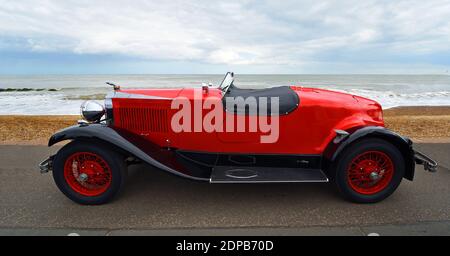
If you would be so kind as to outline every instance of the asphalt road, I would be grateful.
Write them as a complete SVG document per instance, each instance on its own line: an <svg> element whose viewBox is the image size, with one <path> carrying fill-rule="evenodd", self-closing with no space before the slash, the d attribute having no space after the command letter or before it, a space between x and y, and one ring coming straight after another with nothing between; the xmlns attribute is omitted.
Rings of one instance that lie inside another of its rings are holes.
<svg viewBox="0 0 450 256"><path fill-rule="evenodd" d="M397 191L388 199L380 203L368 205L353 204L341 199L331 184L210 184L186 180L162 172L145 165L135 166L130 169L127 184L123 193L112 203L101 206L82 206L74 203L68 199L57 189L50 174L40 175L37 165L41 160L58 149L41 146L0 146L0 235L66 235L73 232L83 235L118 235L122 234L153 235L193 234L208 235L222 234L255 235L273 234L278 235L313 235L332 234L365 235L375 232L381 235L403 234L412 235L450 235L450 144L418 144L417 148L435 158L441 165L437 173L427 173L419 166L416 170L416 178L414 182L404 180Z"/></svg>

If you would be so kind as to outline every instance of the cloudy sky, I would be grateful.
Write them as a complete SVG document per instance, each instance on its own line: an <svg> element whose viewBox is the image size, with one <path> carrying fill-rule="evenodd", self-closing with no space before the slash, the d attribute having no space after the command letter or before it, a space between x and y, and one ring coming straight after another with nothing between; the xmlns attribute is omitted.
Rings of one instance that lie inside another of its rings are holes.
<svg viewBox="0 0 450 256"><path fill-rule="evenodd" d="M170 1L118 0L0 0L0 74L51 74L168 73L223 73L228 70L244 73L443 73L450 69L450 0L404 1L317 1L313 0L289 1L216 1L174 0Z"/></svg>

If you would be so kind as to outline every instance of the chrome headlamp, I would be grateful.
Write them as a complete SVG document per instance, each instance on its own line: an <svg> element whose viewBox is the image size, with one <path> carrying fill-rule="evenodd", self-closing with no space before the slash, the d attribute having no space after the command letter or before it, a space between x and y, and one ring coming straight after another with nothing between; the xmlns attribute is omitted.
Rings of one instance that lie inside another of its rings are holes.
<svg viewBox="0 0 450 256"><path fill-rule="evenodd" d="M100 120L105 113L105 108L100 104L94 101L85 101L81 106L81 114L84 119L89 122L93 122L100 121Z"/></svg>

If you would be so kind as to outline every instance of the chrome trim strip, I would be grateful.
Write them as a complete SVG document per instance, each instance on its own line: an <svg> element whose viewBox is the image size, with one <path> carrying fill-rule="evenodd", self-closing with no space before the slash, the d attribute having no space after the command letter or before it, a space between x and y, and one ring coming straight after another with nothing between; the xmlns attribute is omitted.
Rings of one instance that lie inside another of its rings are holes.
<svg viewBox="0 0 450 256"><path fill-rule="evenodd" d="M111 92L107 94L106 99L118 98L135 99L145 99L164 100L173 100L170 98L155 96L143 95L139 94L135 94L120 92Z"/></svg>
<svg viewBox="0 0 450 256"><path fill-rule="evenodd" d="M114 98L115 92L108 92L106 96L105 95L105 99L110 99Z"/></svg>
<svg viewBox="0 0 450 256"><path fill-rule="evenodd" d="M248 176L238 176L230 174L228 174L224 175L230 178L241 179L249 179L258 177L258 175L256 174Z"/></svg>
<svg viewBox="0 0 450 256"><path fill-rule="evenodd" d="M113 107L112 98L105 98L105 108L108 109L112 109Z"/></svg>

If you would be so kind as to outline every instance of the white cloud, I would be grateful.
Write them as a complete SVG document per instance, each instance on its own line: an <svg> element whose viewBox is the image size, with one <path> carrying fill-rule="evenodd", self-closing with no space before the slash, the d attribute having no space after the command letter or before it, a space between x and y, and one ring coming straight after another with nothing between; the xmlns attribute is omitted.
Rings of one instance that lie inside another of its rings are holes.
<svg viewBox="0 0 450 256"><path fill-rule="evenodd" d="M314 1L310 0L298 1L163 1L88 0L66 1L50 0L36 1L26 0L18 1L0 0L0 48L17 47L17 41L7 43L6 38L23 39L24 43L21 47L25 50L43 52L69 52L79 54L118 54L146 59L169 60L181 60L242 65L253 64L304 64L327 52L366 49L371 52L381 48L385 52L407 55L431 53L439 51L450 52L450 1L442 0L414 1Z"/></svg>

